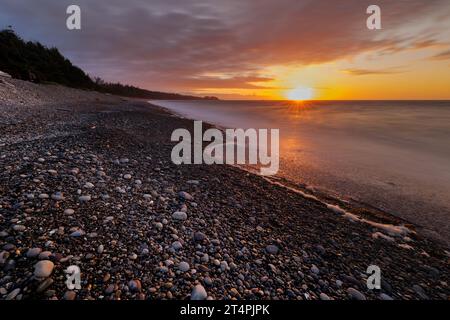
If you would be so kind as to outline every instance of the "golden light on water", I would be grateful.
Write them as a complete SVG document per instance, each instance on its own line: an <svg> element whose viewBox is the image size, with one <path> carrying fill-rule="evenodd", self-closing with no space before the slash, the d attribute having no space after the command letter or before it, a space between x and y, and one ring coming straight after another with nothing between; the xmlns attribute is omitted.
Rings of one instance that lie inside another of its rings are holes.
<svg viewBox="0 0 450 320"><path fill-rule="evenodd" d="M286 92L286 97L288 100L297 101L311 100L312 99L314 95L314 91L312 88L306 87L296 87L296 88Z"/></svg>

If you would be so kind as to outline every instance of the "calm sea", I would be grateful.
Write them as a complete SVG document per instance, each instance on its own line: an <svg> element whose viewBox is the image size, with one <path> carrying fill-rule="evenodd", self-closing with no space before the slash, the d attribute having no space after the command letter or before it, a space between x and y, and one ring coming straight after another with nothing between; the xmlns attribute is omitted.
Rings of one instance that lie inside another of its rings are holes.
<svg viewBox="0 0 450 320"><path fill-rule="evenodd" d="M176 113L192 119L201 120L229 128L280 128L280 168L279 175L295 182L308 185L344 198L351 198L397 215L437 233L445 239L450 240L450 101L324 101L295 103L279 101L154 101L153 103L169 109Z"/></svg>

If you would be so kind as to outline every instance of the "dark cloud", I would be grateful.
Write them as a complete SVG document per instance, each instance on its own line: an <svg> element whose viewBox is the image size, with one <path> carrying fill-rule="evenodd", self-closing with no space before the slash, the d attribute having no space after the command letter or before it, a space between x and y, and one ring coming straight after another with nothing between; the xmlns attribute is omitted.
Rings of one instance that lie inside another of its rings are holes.
<svg viewBox="0 0 450 320"><path fill-rule="evenodd" d="M192 90L205 87L214 88L259 88L264 79L254 80L259 71L266 66L277 64L309 64L326 62L347 57L370 50L405 50L414 45L430 45L437 41L434 30L419 35L405 31L404 27L428 19L436 19L448 9L448 0L381 0L377 1L382 9L383 31L371 31L366 28L366 8L373 1L365 0L263 0L253 1L185 0L181 1L167 0L97 0L42 0L38 2L29 0L1 0L0 25L11 25L26 39L38 40L50 46L56 46L77 64L93 75L99 75L109 80L120 80L154 89ZM68 31L65 27L65 10L69 4L79 4L82 10L82 31ZM213 76L209 74L226 74L227 78Z"/></svg>

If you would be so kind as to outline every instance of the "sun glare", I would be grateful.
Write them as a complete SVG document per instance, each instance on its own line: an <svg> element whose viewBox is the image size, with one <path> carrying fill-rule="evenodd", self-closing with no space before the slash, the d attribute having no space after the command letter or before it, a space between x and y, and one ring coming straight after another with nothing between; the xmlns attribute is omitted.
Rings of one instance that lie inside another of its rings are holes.
<svg viewBox="0 0 450 320"><path fill-rule="evenodd" d="M286 97L286 98L290 100L297 101L309 100L313 98L314 93L312 88L304 87L297 87L287 92Z"/></svg>

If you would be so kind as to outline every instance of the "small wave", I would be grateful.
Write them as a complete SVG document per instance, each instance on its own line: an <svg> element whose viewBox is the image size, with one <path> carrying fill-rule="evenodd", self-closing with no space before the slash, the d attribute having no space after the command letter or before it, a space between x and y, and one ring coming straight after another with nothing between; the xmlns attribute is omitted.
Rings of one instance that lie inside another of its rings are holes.
<svg viewBox="0 0 450 320"><path fill-rule="evenodd" d="M354 222L364 223L381 230L391 236L398 237L402 237L408 234L415 232L403 225L384 224L369 220L361 217L344 209L338 205L328 203L320 199L316 195L309 194L303 191L283 184L277 181L274 181L266 177L261 177L265 180L272 184L282 187L298 194L307 199L317 201L326 206L329 210L334 212L340 214L351 221ZM255 173L245 169L244 170L255 174Z"/></svg>

